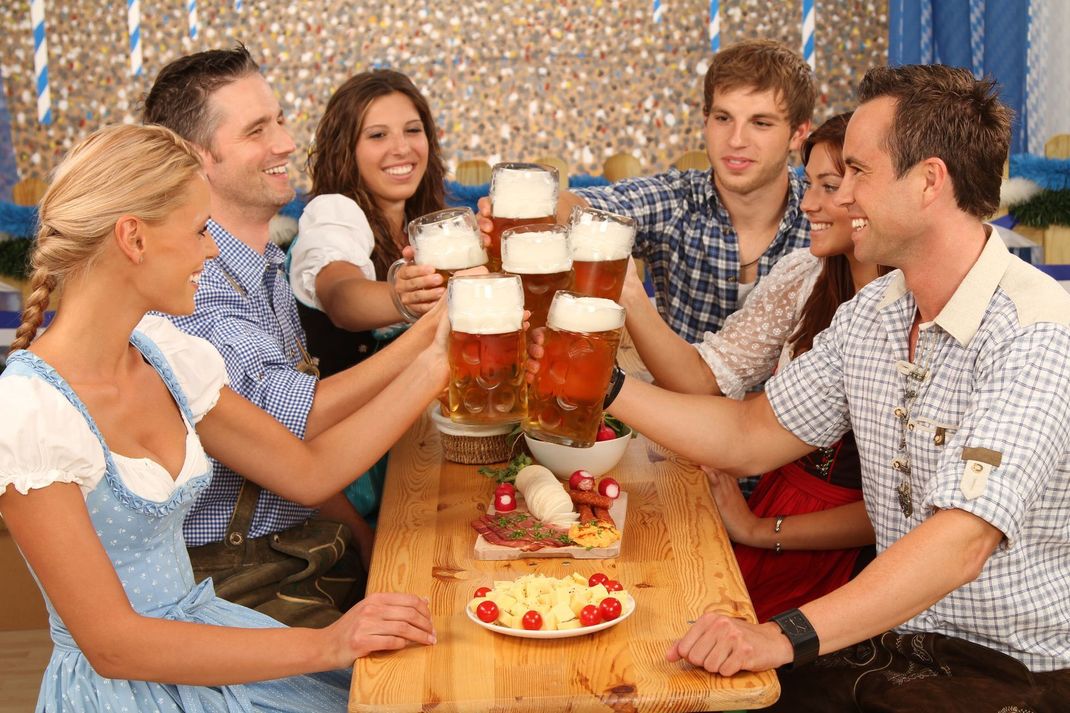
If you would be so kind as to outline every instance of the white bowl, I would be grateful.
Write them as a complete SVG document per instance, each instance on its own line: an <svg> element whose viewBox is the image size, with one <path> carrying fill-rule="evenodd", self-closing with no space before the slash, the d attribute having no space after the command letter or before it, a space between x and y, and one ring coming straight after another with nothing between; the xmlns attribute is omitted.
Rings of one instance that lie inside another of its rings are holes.
<svg viewBox="0 0 1070 713"><path fill-rule="evenodd" d="M613 440L599 441L589 448L580 448L552 443L535 439L525 434L524 438L536 462L552 471L559 479L566 480L577 470L587 470L592 476L597 477L607 473L621 460L633 435L629 427L626 434Z"/></svg>

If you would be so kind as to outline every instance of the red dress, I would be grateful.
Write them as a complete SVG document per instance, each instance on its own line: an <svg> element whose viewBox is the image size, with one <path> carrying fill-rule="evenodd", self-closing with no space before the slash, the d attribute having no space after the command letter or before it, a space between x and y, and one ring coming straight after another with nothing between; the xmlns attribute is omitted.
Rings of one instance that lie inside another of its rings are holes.
<svg viewBox="0 0 1070 713"><path fill-rule="evenodd" d="M759 622L766 622L772 615L797 607L836 589L848 581L861 565L860 554L867 560L872 557L873 546L835 550L786 550L779 552L735 543L735 554L755 608ZM796 515L824 510L862 500L859 458L852 434L848 434L832 447L820 449L794 462L763 475L747 502L755 516L764 518Z"/></svg>

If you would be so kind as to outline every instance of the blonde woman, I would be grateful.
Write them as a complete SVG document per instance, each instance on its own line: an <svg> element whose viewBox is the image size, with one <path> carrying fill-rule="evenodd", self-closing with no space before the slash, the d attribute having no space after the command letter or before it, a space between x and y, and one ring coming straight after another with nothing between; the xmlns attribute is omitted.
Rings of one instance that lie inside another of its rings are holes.
<svg viewBox="0 0 1070 713"><path fill-rule="evenodd" d="M37 710L285 711L345 709L352 662L367 653L435 642L427 602L408 594L372 594L326 629L288 629L266 616L215 597L210 579L195 585L181 530L183 515L211 477L205 451L267 488L301 503L317 503L339 490L378 457L377 443L395 440L447 383L440 308L409 330L437 336L370 404L307 443L228 388L222 359L207 342L184 334L148 312L190 313L203 263L217 252L204 227L209 217L208 190L195 149L164 127L122 126L98 131L70 152L42 201L30 296L0 388L0 512L47 597L55 648L41 687ZM51 328L34 339L51 294L61 287L64 295Z"/></svg>

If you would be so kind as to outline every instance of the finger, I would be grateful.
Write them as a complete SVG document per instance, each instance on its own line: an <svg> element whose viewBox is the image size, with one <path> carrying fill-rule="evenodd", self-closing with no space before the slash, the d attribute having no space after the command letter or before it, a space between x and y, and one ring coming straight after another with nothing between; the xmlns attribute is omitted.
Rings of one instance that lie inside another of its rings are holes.
<svg viewBox="0 0 1070 713"><path fill-rule="evenodd" d="M745 648L736 646L733 650L721 664L717 672L725 676L732 676L744 669L745 659Z"/></svg>
<svg viewBox="0 0 1070 713"><path fill-rule="evenodd" d="M415 257L415 252L413 246L407 245L402 248L401 253L402 258L409 262L414 261Z"/></svg>
<svg viewBox="0 0 1070 713"><path fill-rule="evenodd" d="M445 287L436 287L431 289L422 289L410 292L401 293L400 297L403 304L410 308L422 307L424 312L428 311L441 297L445 292Z"/></svg>
<svg viewBox="0 0 1070 713"><path fill-rule="evenodd" d="M530 339L533 343L541 348L545 338L545 327L540 327L530 331L529 336Z"/></svg>
<svg viewBox="0 0 1070 713"><path fill-rule="evenodd" d="M491 202L489 198L485 196L478 199L477 204L477 214L481 219L485 217L489 219L491 215Z"/></svg>

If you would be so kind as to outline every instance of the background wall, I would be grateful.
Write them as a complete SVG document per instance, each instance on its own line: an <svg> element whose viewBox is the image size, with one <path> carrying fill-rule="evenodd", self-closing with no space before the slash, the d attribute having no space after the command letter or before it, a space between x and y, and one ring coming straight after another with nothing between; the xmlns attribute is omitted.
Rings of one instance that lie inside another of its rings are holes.
<svg viewBox="0 0 1070 713"><path fill-rule="evenodd" d="M191 41L185 0L140 0L144 72L131 77L126 3L79 0L48 3L44 9L53 123L47 127L37 122L30 2L9 0L0 5L0 58L11 137L0 121L0 152L13 150L18 177L4 176L8 184L25 177L44 178L72 143L104 123L138 120L138 102L160 67L181 54L243 41L259 61L283 102L301 154L333 89L352 73L385 65L410 74L432 102L449 165L468 158L520 160L546 154L562 156L574 173L599 173L603 158L622 149L634 153L649 171L662 169L683 151L700 147L702 80L709 57L709 0L662 0L663 20L655 24L650 0L542 0L427 2L408 0L308 0L244 2L205 0L198 2L199 37ZM854 82L867 67L887 62L887 0L817 0L816 64L820 90L819 119L850 107ZM741 38L766 37L801 46L801 0L721 0L720 7L721 47Z"/></svg>

